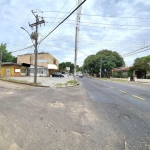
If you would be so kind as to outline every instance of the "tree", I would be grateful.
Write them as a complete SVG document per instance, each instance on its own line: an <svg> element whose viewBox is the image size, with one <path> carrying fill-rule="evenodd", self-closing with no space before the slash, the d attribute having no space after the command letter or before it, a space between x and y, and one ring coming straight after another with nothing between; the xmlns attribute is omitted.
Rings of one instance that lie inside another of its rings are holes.
<svg viewBox="0 0 150 150"><path fill-rule="evenodd" d="M87 72L91 74L92 75L94 71L95 67L94 63L95 57L95 55L90 55L84 60L83 69L85 73Z"/></svg>
<svg viewBox="0 0 150 150"><path fill-rule="evenodd" d="M103 75L109 73L107 72L111 72L112 69L117 67L121 67L125 65L123 58L117 53L118 52L108 50L104 49L106 50L102 50L96 53L96 55L91 55L87 57L84 61L84 63L83 67L86 69L88 69L88 72L91 74L95 74L93 73L99 74L100 65L100 61L102 58L102 71Z"/></svg>
<svg viewBox="0 0 150 150"><path fill-rule="evenodd" d="M59 70L62 72L66 72L66 67L70 67L70 73L73 73L74 69L74 64L70 62L63 62L59 64Z"/></svg>
<svg viewBox="0 0 150 150"><path fill-rule="evenodd" d="M17 58L12 55L11 53L6 50L6 44L1 44L0 47L0 53L2 49L2 62L15 62L16 63L17 62Z"/></svg>
<svg viewBox="0 0 150 150"><path fill-rule="evenodd" d="M132 67L133 70L142 71L150 71L150 55L147 56L139 58L137 58L134 60L133 69Z"/></svg>

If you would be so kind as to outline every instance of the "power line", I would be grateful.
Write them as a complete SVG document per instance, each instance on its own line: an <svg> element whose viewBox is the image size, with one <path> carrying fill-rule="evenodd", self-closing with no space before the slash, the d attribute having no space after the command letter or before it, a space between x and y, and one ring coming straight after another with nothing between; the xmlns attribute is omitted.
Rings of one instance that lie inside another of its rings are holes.
<svg viewBox="0 0 150 150"><path fill-rule="evenodd" d="M88 22L80 21L80 23L93 24L106 25L110 25L123 26L132 26L145 27L150 27L150 26L146 26L138 25L126 25L114 24L110 24L100 23ZM53 18L55 17L42 17L45 18ZM69 20L66 21L75 21L73 20L67 19ZM57 19L64 19L62 18L55 18ZM53 23L57 23L59 22L55 22ZM50 23L52 22L47 22Z"/></svg>
<svg viewBox="0 0 150 150"><path fill-rule="evenodd" d="M107 46L116 45L127 45L125 44L121 44L116 42L121 42L119 41L114 41L110 40L102 41L95 40L91 39L93 40L86 38L80 38L81 41L91 43L86 45L89 45L87 46L91 45L92 42L95 46L96 43L96 45L100 44L101 45L107 44ZM70 41L70 38L74 39L74 37L68 36L66 37L68 38L64 38L67 36L59 36L63 38L63 40L58 40L61 41ZM135 42L134 44L127 41L123 43L127 43L130 48L132 44L134 47ZM55 41L55 37L56 39L58 35L52 35L54 36L50 37L52 39L53 37ZM7 48L10 50L11 49L12 50L16 49L16 45L14 48ZM25 46L27 44L25 43L21 45L18 47L22 46ZM143 43L139 43L137 44L141 44ZM84 46L86 46L85 43ZM115 43L111 43L114 42L115 42ZM30 44L32 43L27 43ZM81 42L80 43L81 45Z"/></svg>
<svg viewBox="0 0 150 150"><path fill-rule="evenodd" d="M124 56L122 57L126 57L136 54L146 51L150 50L150 49L147 49L145 50L133 53L129 55Z"/></svg>
<svg viewBox="0 0 150 150"><path fill-rule="evenodd" d="M81 26L93 27L102 28L106 28L115 29L119 29L132 30L150 30L150 28L148 29L141 29L137 28L139 29L135 29L131 28L133 29L127 28L119 28L107 27L93 26L81 24ZM66 24L74 24L75 26L75 23L63 23ZM59 22L54 22L57 23Z"/></svg>
<svg viewBox="0 0 150 150"><path fill-rule="evenodd" d="M13 51L9 52L12 53L25 50L26 49L33 47L33 45L32 45L30 46L29 46L25 48Z"/></svg>
<svg viewBox="0 0 150 150"><path fill-rule="evenodd" d="M81 5L87 0L85 0L79 4L67 17L56 26L53 30L42 39L41 39L39 43L41 42L53 32L66 20L68 19L66 18L69 18Z"/></svg>
<svg viewBox="0 0 150 150"><path fill-rule="evenodd" d="M63 38L70 38L68 39L73 38L74 40L74 36L70 36L66 35L67 36L63 35L65 36L59 35L50 35L52 36L47 38L47 39L52 38L58 38L56 37ZM145 41L141 40L143 41L134 41L128 40L130 41L121 41L127 43L131 42L129 43L133 42L131 43L136 42L149 42L150 40ZM102 40L102 42L122 42L119 40L120 41L116 40ZM95 40L88 38L81 38L80 36L80 40L85 39L94 41L98 41L99 43L99 40Z"/></svg>
<svg viewBox="0 0 150 150"><path fill-rule="evenodd" d="M55 27L51 32L42 39L41 39L39 43L41 42L47 37L61 25L64 21L68 18L81 6L86 0L85 0L77 6L68 16ZM14 51L13 51L10 53L21 51L29 48L33 46L32 44L31 46L21 49ZM34 13L35 13L35 12L34 11Z"/></svg>
<svg viewBox="0 0 150 150"><path fill-rule="evenodd" d="M98 17L111 18L129 18L134 19L132 18L139 19L150 19L149 17L145 17L147 18L143 17L138 17L134 16L136 17L130 16L132 17L128 16L106 16L95 14L97 15L91 14L83 14L85 13L81 14L81 15L86 16L91 16ZM46 12L51 12L56 13L60 11L42 11L44 12L48 13ZM67 12L60 12L63 13L69 13Z"/></svg>
<svg viewBox="0 0 150 150"><path fill-rule="evenodd" d="M65 49L65 50L69 49L70 51L70 49L71 48L63 48L51 45L47 44L41 44L41 45L54 47L60 49ZM80 52L87 56L89 56L83 52L81 50L77 50ZM71 49L73 51L75 50L73 49Z"/></svg>
<svg viewBox="0 0 150 150"><path fill-rule="evenodd" d="M143 48L141 48L137 50L130 52L126 54L122 55L122 57L126 57L124 56L129 55L135 52L137 52L146 48L149 48L150 46L149 44L148 46L146 46Z"/></svg>
<svg viewBox="0 0 150 150"><path fill-rule="evenodd" d="M66 0L65 4L63 6L57 14L52 22L49 27L45 32L43 35L45 34L50 27L54 22L57 17L61 11L65 6L67 4L68 0Z"/></svg>
<svg viewBox="0 0 150 150"><path fill-rule="evenodd" d="M7 49L12 50L18 49L23 47L21 46L27 46L32 44L33 43L29 43L27 44L23 44L19 46L9 47L8 45Z"/></svg>

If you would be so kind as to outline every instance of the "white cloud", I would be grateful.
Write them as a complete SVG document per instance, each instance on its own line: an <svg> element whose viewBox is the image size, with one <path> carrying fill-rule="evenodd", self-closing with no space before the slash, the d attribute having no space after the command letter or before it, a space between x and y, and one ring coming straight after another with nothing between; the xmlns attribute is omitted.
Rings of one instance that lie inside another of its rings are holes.
<svg viewBox="0 0 150 150"><path fill-rule="evenodd" d="M149 9L150 1L137 0L133 1L128 0L124 1L113 0L109 1L103 0L87 0L82 6L81 25L80 23L79 41L78 64L82 65L84 60L88 55L96 53L100 50L105 49L109 49L117 52L121 55L128 53L141 47L142 41L149 41L149 30L126 30L129 29L140 29L140 26L149 26L150 22L150 19L126 18L100 17L103 16L111 16L138 17L149 18L150 9ZM27 33L19 27L23 27L31 33L32 31L29 26L27 22L34 23L35 19L30 10L37 9L44 11L43 13L39 12L38 15L45 17L55 17L53 18L44 18L47 23L43 26L39 27L39 32L43 35L45 35L51 31L62 19L57 18L64 18L67 14L55 12L44 12L47 11L56 11L69 12L76 4L77 0L69 0L64 7L66 0L55 0L55 2L52 0L36 0L24 1L20 2L20 0L1 0L0 3L1 7L0 11L1 15L0 34L0 43L7 43L9 51L12 51L24 48L30 45L31 41ZM52 45L48 46L41 45L39 51L44 51L49 52L55 56L60 62L67 61L75 62L74 61L75 21L68 21L71 20L76 20L76 14L74 14L69 18L49 36L43 41L43 44ZM144 56L149 54L148 51L128 57L124 58L127 65L132 65L135 58L138 57ZM26 50L13 53L14 55L21 54L35 51L31 48ZM118 25L141 25L139 26L116 26ZM102 16L93 16L85 15L83 14L100 15ZM125 29L111 29L113 28L127 28ZM55 22L51 25L50 27L51 22ZM62 10L61 9L64 6Z"/></svg>

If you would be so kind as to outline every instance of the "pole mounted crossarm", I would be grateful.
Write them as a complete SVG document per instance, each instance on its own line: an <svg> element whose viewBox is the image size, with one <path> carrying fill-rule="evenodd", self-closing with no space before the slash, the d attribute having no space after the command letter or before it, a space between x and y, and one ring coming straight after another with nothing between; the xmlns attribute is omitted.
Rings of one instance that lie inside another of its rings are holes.
<svg viewBox="0 0 150 150"><path fill-rule="evenodd" d="M40 25L44 23L45 25L45 20L42 20L35 23L31 24L28 25L32 28L37 25Z"/></svg>

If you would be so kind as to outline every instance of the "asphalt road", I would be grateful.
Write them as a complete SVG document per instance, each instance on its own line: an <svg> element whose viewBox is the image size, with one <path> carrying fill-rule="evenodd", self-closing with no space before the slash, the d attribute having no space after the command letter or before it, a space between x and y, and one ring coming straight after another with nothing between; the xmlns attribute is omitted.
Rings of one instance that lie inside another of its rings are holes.
<svg viewBox="0 0 150 150"><path fill-rule="evenodd" d="M90 78L79 78L80 83L86 90L88 96L91 102L93 102L93 110L95 114L100 114L99 119L103 114L103 122L107 124L106 125L105 131L106 129L105 137L107 132L111 139L112 138L109 132L110 129L112 130L110 132L114 132L114 136L116 136L117 137L113 139L114 141L114 145L118 144L118 147L115 148L120 150L123 149L129 150L127 149L136 150L149 150L150 148L150 85L146 85L134 83L130 82L131 83L119 82L114 82L96 79ZM121 144L122 146L124 145L125 146L121 148ZM112 145L113 148L115 149Z"/></svg>
<svg viewBox="0 0 150 150"><path fill-rule="evenodd" d="M150 150L150 123L149 86L147 85L141 85L103 81L89 78L79 78L80 85L79 86L63 88L51 88L33 87L0 81L0 150L130 150ZM136 98L132 95L138 96Z"/></svg>

